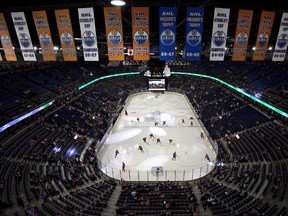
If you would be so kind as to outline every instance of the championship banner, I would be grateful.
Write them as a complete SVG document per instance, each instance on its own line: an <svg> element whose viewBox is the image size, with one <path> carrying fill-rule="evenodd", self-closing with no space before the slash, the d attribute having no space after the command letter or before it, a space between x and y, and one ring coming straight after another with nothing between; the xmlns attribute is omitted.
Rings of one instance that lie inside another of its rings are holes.
<svg viewBox="0 0 288 216"><path fill-rule="evenodd" d="M11 12L11 14L14 25L18 39L21 49L24 60L25 61L36 61L36 57L33 45L31 39L25 16L24 12Z"/></svg>
<svg viewBox="0 0 288 216"><path fill-rule="evenodd" d="M104 7L104 14L105 20L106 34L108 50L108 60L111 61L123 61L124 59L124 45L123 38L122 19L121 8L117 7Z"/></svg>
<svg viewBox="0 0 288 216"><path fill-rule="evenodd" d="M275 13L275 12L262 11L260 23L257 36L257 39L253 56L252 60L260 61L264 61L265 59L269 41L270 36L272 29Z"/></svg>
<svg viewBox="0 0 288 216"><path fill-rule="evenodd" d="M95 25L94 12L92 7L90 8L78 8L79 21L82 38L82 43L84 56L84 60L87 61L99 61L98 48L97 44L96 29Z"/></svg>
<svg viewBox="0 0 288 216"><path fill-rule="evenodd" d="M160 60L175 60L176 56L176 49L175 51L176 43L176 21L177 11L176 7L160 7L159 10L159 21L160 49Z"/></svg>
<svg viewBox="0 0 288 216"><path fill-rule="evenodd" d="M3 13L0 13L0 38L5 55L7 61L17 61L16 55L14 49L13 50L13 45L11 39L7 26L5 18Z"/></svg>
<svg viewBox="0 0 288 216"><path fill-rule="evenodd" d="M32 13L38 36L42 52L44 62L45 61L56 61L56 57L53 43L50 30L49 25L47 18L46 11L32 11Z"/></svg>
<svg viewBox="0 0 288 216"><path fill-rule="evenodd" d="M229 19L230 9L222 8L215 8L214 13L214 20L213 24L212 37L210 53L210 61L222 61L224 60L225 52L226 41L228 25Z"/></svg>
<svg viewBox="0 0 288 216"><path fill-rule="evenodd" d="M202 45L203 23L204 15L204 8L200 7L189 7L187 8L186 29L186 40L183 55L184 60L193 61L200 61L201 57Z"/></svg>
<svg viewBox="0 0 288 216"><path fill-rule="evenodd" d="M245 61L247 52L248 43L253 15L253 10L244 10L240 9L239 12L238 16L236 32L235 33L234 48L232 57L232 61Z"/></svg>
<svg viewBox="0 0 288 216"><path fill-rule="evenodd" d="M150 60L150 44L149 39L150 35L149 30L149 7L132 7L132 30L133 42L134 56L134 60Z"/></svg>
<svg viewBox="0 0 288 216"><path fill-rule="evenodd" d="M64 61L77 61L77 57L74 40L72 27L69 10L67 9L64 9L60 10L55 10L55 13L58 30L61 44Z"/></svg>
<svg viewBox="0 0 288 216"><path fill-rule="evenodd" d="M274 51L272 59L272 61L284 61L287 49L288 39L288 13L283 13L281 21L278 35Z"/></svg>

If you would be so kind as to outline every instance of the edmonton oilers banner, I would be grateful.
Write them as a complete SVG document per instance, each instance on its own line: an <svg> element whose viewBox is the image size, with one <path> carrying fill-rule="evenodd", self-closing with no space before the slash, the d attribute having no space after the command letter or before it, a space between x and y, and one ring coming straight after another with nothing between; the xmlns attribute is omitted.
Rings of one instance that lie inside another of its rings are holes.
<svg viewBox="0 0 288 216"><path fill-rule="evenodd" d="M78 8L79 21L82 38L82 42L84 58L85 61L99 61L98 50L96 32L94 13L93 8Z"/></svg>
<svg viewBox="0 0 288 216"><path fill-rule="evenodd" d="M132 30L133 42L134 56L134 60L150 60L150 44L149 39L150 35L149 30L149 7L132 7Z"/></svg>
<svg viewBox="0 0 288 216"><path fill-rule="evenodd" d="M32 11L33 16L40 44L44 61L56 61L56 57L55 53L52 39L48 21L47 18L46 11Z"/></svg>
<svg viewBox="0 0 288 216"><path fill-rule="evenodd" d="M68 9L63 9L59 10L55 10L55 13L58 30L61 44L64 61L77 61L77 57L76 52L74 41L72 26L70 18L70 14Z"/></svg>
<svg viewBox="0 0 288 216"><path fill-rule="evenodd" d="M238 16L237 26L235 34L234 49L232 59L232 61L245 61L247 52L248 42L252 20L253 14L253 10L241 10L240 8Z"/></svg>
<svg viewBox="0 0 288 216"><path fill-rule="evenodd" d="M17 61L16 55L14 49L13 50L13 45L11 39L8 28L7 27L6 21L3 13L0 13L0 38L5 55L7 61Z"/></svg>
<svg viewBox="0 0 288 216"><path fill-rule="evenodd" d="M272 61L284 61L287 49L288 39L288 13L283 13L281 21L278 35L274 51L272 59Z"/></svg>
<svg viewBox="0 0 288 216"><path fill-rule="evenodd" d="M159 10L159 21L160 49L160 60L175 60L176 56L176 49L175 51L176 43L176 21L177 11L176 7L160 7Z"/></svg>
<svg viewBox="0 0 288 216"><path fill-rule="evenodd" d="M210 61L224 61L227 32L229 19L230 9L222 8L215 8L214 13L214 17L212 35L211 45L210 54Z"/></svg>
<svg viewBox="0 0 288 216"><path fill-rule="evenodd" d="M105 21L106 33L108 52L108 60L111 61L123 61L124 59L124 45L123 38L122 19L121 8L117 7L104 7L104 13Z"/></svg>
<svg viewBox="0 0 288 216"><path fill-rule="evenodd" d="M264 61L265 59L269 41L270 36L272 29L275 13L275 12L262 11L261 18L259 26L255 48L252 60L260 61Z"/></svg>
<svg viewBox="0 0 288 216"><path fill-rule="evenodd" d="M186 30L186 39L185 46L183 54L183 58L186 60L193 61L199 61L201 57L202 45L203 24L204 14L204 8L200 7L188 7L187 9Z"/></svg>
<svg viewBox="0 0 288 216"><path fill-rule="evenodd" d="M11 12L11 14L14 25L18 39L21 49L24 60L25 61L36 61L36 58L33 45L31 39L29 31L25 17L24 12Z"/></svg>

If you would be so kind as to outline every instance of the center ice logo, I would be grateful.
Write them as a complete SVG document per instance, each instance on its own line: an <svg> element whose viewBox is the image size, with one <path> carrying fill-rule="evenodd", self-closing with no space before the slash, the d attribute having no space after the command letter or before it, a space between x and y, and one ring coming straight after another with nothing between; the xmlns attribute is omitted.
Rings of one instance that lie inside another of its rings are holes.
<svg viewBox="0 0 288 216"><path fill-rule="evenodd" d="M213 36L213 41L214 45L220 47L224 44L226 40L226 36L224 32L222 31L216 31Z"/></svg>
<svg viewBox="0 0 288 216"><path fill-rule="evenodd" d="M51 42L52 42L50 37L46 32L42 32L41 34L40 32L39 38L42 45L46 47L50 46Z"/></svg>
<svg viewBox="0 0 288 216"><path fill-rule="evenodd" d="M268 44L268 40L269 36L266 32L264 32L260 34L258 38L258 42L257 42L259 46L264 46Z"/></svg>
<svg viewBox="0 0 288 216"><path fill-rule="evenodd" d="M29 48L31 44L31 42L30 37L26 34L24 33L20 33L18 37L19 39L19 41L22 46L22 47L26 48Z"/></svg>
<svg viewBox="0 0 288 216"><path fill-rule="evenodd" d="M145 45L148 41L148 34L143 30L141 29L137 31L134 34L134 41L139 45Z"/></svg>
<svg viewBox="0 0 288 216"><path fill-rule="evenodd" d="M239 46L244 46L248 41L248 34L245 32L240 32L236 37L236 44Z"/></svg>
<svg viewBox="0 0 288 216"><path fill-rule="evenodd" d="M278 38L277 46L280 48L284 48L287 44L288 40L288 35L286 34L281 34Z"/></svg>
<svg viewBox="0 0 288 216"><path fill-rule="evenodd" d="M83 42L86 46L90 47L94 45L96 41L95 38L95 34L91 31L85 31L82 36Z"/></svg>
<svg viewBox="0 0 288 216"><path fill-rule="evenodd" d="M173 44L175 40L175 36L174 32L170 31L172 30L166 29L168 30L165 30L161 33L160 38L160 39L162 43L163 44L167 46L169 46Z"/></svg>
<svg viewBox="0 0 288 216"><path fill-rule="evenodd" d="M122 36L120 32L116 30L113 30L109 32L108 35L108 40L111 44L115 46L119 45L122 41Z"/></svg>
<svg viewBox="0 0 288 216"><path fill-rule="evenodd" d="M66 46L71 46L73 42L73 40L72 35L68 32L63 32L61 35L61 39L62 43Z"/></svg>
<svg viewBox="0 0 288 216"><path fill-rule="evenodd" d="M1 34L1 39L2 45L6 47L10 47L11 45L11 41L9 37L7 35L3 34L2 36Z"/></svg>
<svg viewBox="0 0 288 216"><path fill-rule="evenodd" d="M186 39L189 45L190 44L192 46L197 46L201 41L201 36L200 32L196 30L194 30L190 31L187 35L187 38Z"/></svg>

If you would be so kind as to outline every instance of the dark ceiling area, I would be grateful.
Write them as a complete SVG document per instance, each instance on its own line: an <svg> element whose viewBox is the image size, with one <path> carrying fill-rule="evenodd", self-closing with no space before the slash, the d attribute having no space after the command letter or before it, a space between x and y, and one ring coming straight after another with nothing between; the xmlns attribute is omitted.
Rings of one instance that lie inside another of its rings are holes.
<svg viewBox="0 0 288 216"><path fill-rule="evenodd" d="M230 8L230 17L229 21L227 45L228 46L233 44L239 9L249 9L254 10L251 32L249 40L249 44L253 46L256 40L261 13L262 10L275 11L275 16L274 23L270 40L271 45L275 44L281 19L282 13L288 10L288 2L281 0L274 0L269 3L261 1L241 0L229 1L225 0L172 0L126 0L126 5L122 7L122 18L124 37L124 46L132 44L131 9L132 6L149 6L150 17L150 39L151 45L158 45L159 41L159 7L164 6L172 6L177 8L177 41L178 45L185 43L186 21L186 7L204 7L204 23L203 42L206 46L210 46L213 22L214 8L217 7ZM46 10L54 44L59 46L59 37L56 23L54 9L69 9L73 26L74 38L80 38L80 31L77 8L93 7L94 9L98 44L106 44L103 7L107 7L112 6L109 0L83 0L79 1L75 0L52 0L48 1L34 0L22 1L16 0L4 1L0 0L0 12L4 13L11 36L15 47L19 46L15 31L11 17L10 12L24 11L32 39L34 45L38 46L39 44L32 15L32 10ZM81 45L81 40L76 41L76 45Z"/></svg>

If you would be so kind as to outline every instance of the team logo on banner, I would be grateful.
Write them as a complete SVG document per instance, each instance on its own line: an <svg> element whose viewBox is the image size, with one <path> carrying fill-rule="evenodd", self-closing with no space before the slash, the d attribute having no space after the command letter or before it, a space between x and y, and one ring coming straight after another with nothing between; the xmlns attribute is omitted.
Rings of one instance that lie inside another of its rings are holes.
<svg viewBox="0 0 288 216"><path fill-rule="evenodd" d="M279 48L283 48L287 45L288 39L288 35L286 34L282 34L278 37L277 41L278 39L277 45Z"/></svg>
<svg viewBox="0 0 288 216"><path fill-rule="evenodd" d="M94 45L96 41L95 38L95 34L91 31L85 31L82 36L84 44L90 47Z"/></svg>
<svg viewBox="0 0 288 216"><path fill-rule="evenodd" d="M51 45L52 41L50 35L45 32L41 32L43 33L40 33L39 37L41 44L45 47L47 47Z"/></svg>
<svg viewBox="0 0 288 216"><path fill-rule="evenodd" d="M141 29L137 31L136 31L134 35L134 41L139 45L145 45L148 41L148 36L147 32Z"/></svg>
<svg viewBox="0 0 288 216"><path fill-rule="evenodd" d="M224 32L222 31L216 31L213 36L213 41L214 45L219 47L223 45L226 41L226 36Z"/></svg>
<svg viewBox="0 0 288 216"><path fill-rule="evenodd" d="M1 35L1 37L2 45L6 47L10 47L11 45L11 41L9 37L6 35L5 34Z"/></svg>
<svg viewBox="0 0 288 216"><path fill-rule="evenodd" d="M248 35L247 33L243 31L244 32L240 32L236 37L236 44L239 46L244 46L248 41Z"/></svg>
<svg viewBox="0 0 288 216"><path fill-rule="evenodd" d="M258 38L257 42L259 46L264 46L268 44L269 36L266 32L264 32L260 34Z"/></svg>
<svg viewBox="0 0 288 216"><path fill-rule="evenodd" d="M71 46L73 42L73 38L72 35L68 32L63 32L61 35L61 39L62 43L66 46Z"/></svg>
<svg viewBox="0 0 288 216"><path fill-rule="evenodd" d="M194 30L190 31L187 35L187 40L188 44L190 44L192 46L197 46L201 41L201 36L200 32L196 30Z"/></svg>
<svg viewBox="0 0 288 216"><path fill-rule="evenodd" d="M122 41L122 36L120 32L116 30L113 30L109 32L108 35L108 40L111 44L115 46L119 45Z"/></svg>
<svg viewBox="0 0 288 216"><path fill-rule="evenodd" d="M20 33L18 37L19 39L19 41L24 48L29 48L31 44L31 42L30 38L27 34L23 33Z"/></svg>
<svg viewBox="0 0 288 216"><path fill-rule="evenodd" d="M161 41L164 45L169 46L173 44L175 40L175 35L171 30L167 29L161 33L160 37Z"/></svg>

